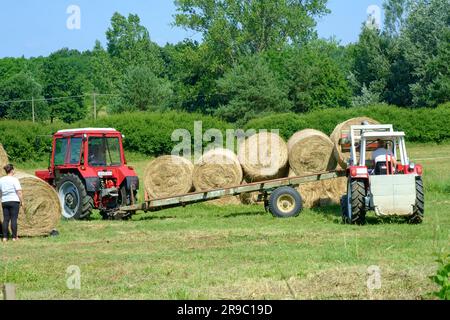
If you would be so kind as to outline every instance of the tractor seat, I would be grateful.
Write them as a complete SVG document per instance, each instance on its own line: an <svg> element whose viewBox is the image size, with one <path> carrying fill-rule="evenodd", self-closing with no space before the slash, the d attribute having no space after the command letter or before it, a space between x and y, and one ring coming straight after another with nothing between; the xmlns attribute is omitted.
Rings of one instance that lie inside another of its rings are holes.
<svg viewBox="0 0 450 320"><path fill-rule="evenodd" d="M383 162L377 162L375 166L374 174L377 175L387 175L388 173L388 166L387 166L385 161ZM389 174L393 174L393 168L391 163L389 163Z"/></svg>

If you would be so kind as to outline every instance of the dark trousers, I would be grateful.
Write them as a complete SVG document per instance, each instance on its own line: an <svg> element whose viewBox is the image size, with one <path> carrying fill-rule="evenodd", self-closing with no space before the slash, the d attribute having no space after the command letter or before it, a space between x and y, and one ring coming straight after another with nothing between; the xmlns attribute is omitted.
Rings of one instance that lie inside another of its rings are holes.
<svg viewBox="0 0 450 320"><path fill-rule="evenodd" d="M2 203L3 215L4 217L2 225L2 233L3 238L7 238L8 234L8 228L11 223L12 238L17 238L17 223L19 212L20 206L20 202L4 202L6 203Z"/></svg>

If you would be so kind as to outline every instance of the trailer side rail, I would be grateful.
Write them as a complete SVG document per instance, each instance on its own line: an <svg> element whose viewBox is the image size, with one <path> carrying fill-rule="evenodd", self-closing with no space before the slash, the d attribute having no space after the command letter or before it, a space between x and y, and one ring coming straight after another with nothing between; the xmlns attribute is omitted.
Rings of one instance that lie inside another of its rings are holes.
<svg viewBox="0 0 450 320"><path fill-rule="evenodd" d="M156 211L172 207L181 206L218 199L227 196L234 196L250 192L258 192L265 193L280 187L287 186L297 187L302 184L313 182L333 179L345 176L347 172L343 171L333 171L331 172L326 172L309 175L284 178L259 182L246 184L228 188L191 193L177 196L150 200L143 203L129 206L121 207L119 211L136 211L140 210L145 211Z"/></svg>

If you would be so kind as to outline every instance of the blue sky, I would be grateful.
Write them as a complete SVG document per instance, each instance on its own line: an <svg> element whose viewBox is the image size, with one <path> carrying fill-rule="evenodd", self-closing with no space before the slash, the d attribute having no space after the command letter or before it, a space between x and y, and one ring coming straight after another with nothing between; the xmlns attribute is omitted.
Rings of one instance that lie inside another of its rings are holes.
<svg viewBox="0 0 450 320"><path fill-rule="evenodd" d="M98 38L104 45L106 43L105 32L108 27L111 16L116 10L124 15L135 13L140 16L142 24L149 30L152 40L162 45L168 42L175 43L187 37L200 37L192 32L170 26L176 9L172 0L26 0L16 0L14 1L2 1L0 8L0 57L10 56L15 57L24 55L25 57L45 55L64 47L82 50L91 49ZM318 21L318 28L319 36L326 38L334 36L344 44L356 41L358 37L362 23L367 17L367 8L371 5L382 5L383 0L329 0L328 6L333 12ZM78 5L81 11L81 28L76 30L69 30L66 25L69 15L65 12L70 5Z"/></svg>

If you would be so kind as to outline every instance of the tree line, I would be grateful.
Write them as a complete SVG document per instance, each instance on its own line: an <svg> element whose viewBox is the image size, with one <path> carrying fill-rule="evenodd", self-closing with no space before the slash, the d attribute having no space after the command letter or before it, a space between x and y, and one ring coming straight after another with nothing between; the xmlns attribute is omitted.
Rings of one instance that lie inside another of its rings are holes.
<svg viewBox="0 0 450 320"><path fill-rule="evenodd" d="M287 1L281 0L175 0L177 11L172 24L202 34L202 42L187 39L179 43L160 46L151 40L149 31L142 25L138 16L133 14L126 17L118 13L114 14L106 34L106 48L97 40L92 50L82 52L64 48L45 57L0 59L0 119L30 120L33 104L37 121L61 121L69 123L93 117L94 112L113 114L124 112L178 110L214 115L230 122L242 123L267 114L287 112L303 113L326 108L362 106L384 103L407 107L434 107L450 100L450 0L384 0L385 19L383 30L363 22L358 41L344 46L334 39L319 39L316 30L316 20L329 13L326 0Z"/></svg>

